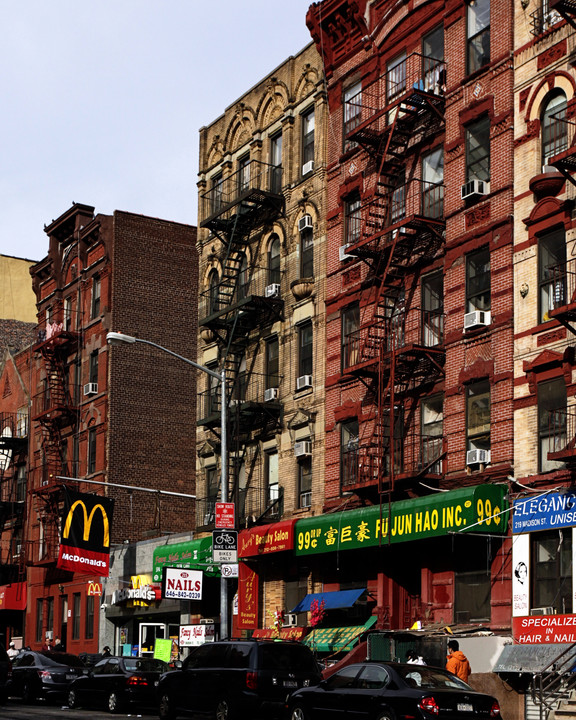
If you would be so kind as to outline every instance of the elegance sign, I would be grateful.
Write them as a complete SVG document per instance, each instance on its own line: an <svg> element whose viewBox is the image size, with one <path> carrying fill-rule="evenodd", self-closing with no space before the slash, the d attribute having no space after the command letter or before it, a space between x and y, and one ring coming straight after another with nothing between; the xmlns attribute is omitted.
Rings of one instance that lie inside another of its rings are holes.
<svg viewBox="0 0 576 720"><path fill-rule="evenodd" d="M552 492L535 497L515 500L513 506L513 522L512 527L513 533L520 533L576 526L576 492Z"/></svg>

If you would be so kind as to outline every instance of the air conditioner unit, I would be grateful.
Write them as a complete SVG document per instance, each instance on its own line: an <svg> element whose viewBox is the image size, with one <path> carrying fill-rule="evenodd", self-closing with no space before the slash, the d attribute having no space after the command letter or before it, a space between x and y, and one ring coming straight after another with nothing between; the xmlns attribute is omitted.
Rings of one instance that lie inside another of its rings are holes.
<svg viewBox="0 0 576 720"><path fill-rule="evenodd" d="M280 284L276 283L273 283L266 286L265 291L265 295L267 298L274 297L278 297L280 294Z"/></svg>
<svg viewBox="0 0 576 720"><path fill-rule="evenodd" d="M297 625L297 615L294 613L290 614L286 614L284 620L283 626L286 627L292 627Z"/></svg>
<svg viewBox="0 0 576 720"><path fill-rule="evenodd" d="M302 457L311 456L312 452L312 441L299 441L294 444L294 457Z"/></svg>
<svg viewBox="0 0 576 720"><path fill-rule="evenodd" d="M88 383L84 385L83 392L84 396L86 396L93 395L98 393L98 383Z"/></svg>
<svg viewBox="0 0 576 720"><path fill-rule="evenodd" d="M298 222L298 228L299 232L303 232L304 230L313 228L313 221L311 215L307 214L302 217Z"/></svg>
<svg viewBox="0 0 576 720"><path fill-rule="evenodd" d="M489 182L475 179L467 182L461 188L461 198L464 199L488 194L490 191L490 186Z"/></svg>
<svg viewBox="0 0 576 720"><path fill-rule="evenodd" d="M313 171L314 167L314 162L313 160L305 163L302 167L302 175L306 175L308 173Z"/></svg>
<svg viewBox="0 0 576 720"><path fill-rule="evenodd" d="M490 325L491 321L491 315L490 311L472 311L464 315L464 331L469 330Z"/></svg>
<svg viewBox="0 0 576 720"><path fill-rule="evenodd" d="M481 464L486 464L490 463L490 458L491 454L490 450L476 449L468 450L466 454L466 462L467 466Z"/></svg>
<svg viewBox="0 0 576 720"><path fill-rule="evenodd" d="M345 260L354 258L354 256L348 253L347 250L350 245L351 244L346 244L339 247L339 258L340 262L344 262Z"/></svg>
<svg viewBox="0 0 576 720"><path fill-rule="evenodd" d="M547 606L543 607L532 608L530 611L530 615L551 615L555 614L555 609L551 606Z"/></svg>
<svg viewBox="0 0 576 720"><path fill-rule="evenodd" d="M310 387L312 387L313 381L312 375L304 375L298 377L296 381L296 389L301 390Z"/></svg>
<svg viewBox="0 0 576 720"><path fill-rule="evenodd" d="M273 401L278 399L278 388L269 388L265 390L264 397L265 402L268 402Z"/></svg>

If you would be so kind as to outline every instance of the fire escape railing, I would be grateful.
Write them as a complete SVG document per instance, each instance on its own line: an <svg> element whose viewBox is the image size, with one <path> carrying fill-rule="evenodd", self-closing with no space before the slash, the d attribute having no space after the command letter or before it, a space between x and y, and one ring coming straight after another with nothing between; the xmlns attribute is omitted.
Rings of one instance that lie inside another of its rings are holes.
<svg viewBox="0 0 576 720"><path fill-rule="evenodd" d="M562 21L562 17L556 10L552 10L541 6L530 14L531 34L536 37L551 29L554 25Z"/></svg>
<svg viewBox="0 0 576 720"><path fill-rule="evenodd" d="M540 671L533 674L531 685L531 693L534 703L539 706L540 720L546 720L548 714L557 708L560 696L567 697L571 690L576 689L576 673L572 672L576 661L576 643L573 643L550 662Z"/></svg>

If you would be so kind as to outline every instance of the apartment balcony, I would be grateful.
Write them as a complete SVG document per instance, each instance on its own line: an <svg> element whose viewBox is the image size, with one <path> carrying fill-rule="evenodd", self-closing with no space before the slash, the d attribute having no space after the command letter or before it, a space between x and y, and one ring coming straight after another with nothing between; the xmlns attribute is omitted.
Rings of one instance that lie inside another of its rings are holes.
<svg viewBox="0 0 576 720"><path fill-rule="evenodd" d="M547 314L548 318L557 320L572 330L570 323L576 321L576 258L572 258L565 263L548 268L546 272L546 281L541 284L541 298L543 302L547 302L548 308Z"/></svg>
<svg viewBox="0 0 576 720"><path fill-rule="evenodd" d="M550 11L555 11L570 22L576 17L576 0L549 0L548 6Z"/></svg>
<svg viewBox="0 0 576 720"><path fill-rule="evenodd" d="M4 412L0 413L0 451L19 451L26 448L28 439L29 427L29 420L27 410L26 413L12 413Z"/></svg>
<svg viewBox="0 0 576 720"><path fill-rule="evenodd" d="M248 164L236 172L223 178L206 193L200 196L200 215L203 219L199 226L208 229L218 235L224 235L228 238L233 237L248 237L253 230L276 219L284 210L284 197L281 192L282 184L282 168L252 159Z"/></svg>
<svg viewBox="0 0 576 720"><path fill-rule="evenodd" d="M562 21L562 16L557 10L551 9L555 4L553 0L551 0L545 8L541 6L531 13L530 13L531 32L533 36L537 37L550 30L553 26Z"/></svg>
<svg viewBox="0 0 576 720"><path fill-rule="evenodd" d="M547 451L547 459L550 461L558 461L572 464L576 462L576 406L572 406L553 410L550 414L547 438L543 438L544 446L544 451Z"/></svg>
<svg viewBox="0 0 576 720"><path fill-rule="evenodd" d="M568 119L566 109L559 111L553 118L556 120L550 124L547 129L547 136L545 145L548 159L547 164L563 173L569 180L573 181L569 173L576 171L576 121Z"/></svg>
<svg viewBox="0 0 576 720"><path fill-rule="evenodd" d="M80 333L81 315L67 307L63 302L60 301L51 307L50 316L41 318L37 326L37 339L33 346L33 351L42 354L51 354L55 352L70 353L77 349Z"/></svg>
<svg viewBox="0 0 576 720"><path fill-rule="evenodd" d="M45 424L53 424L62 427L69 424L75 416L79 405L80 387L72 385L67 388L59 387L46 389L32 397L32 420Z"/></svg>

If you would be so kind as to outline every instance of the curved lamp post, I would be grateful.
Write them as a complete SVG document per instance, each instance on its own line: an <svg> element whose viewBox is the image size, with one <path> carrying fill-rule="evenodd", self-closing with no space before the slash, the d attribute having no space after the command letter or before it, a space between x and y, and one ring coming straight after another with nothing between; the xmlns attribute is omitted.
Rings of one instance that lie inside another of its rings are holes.
<svg viewBox="0 0 576 720"><path fill-rule="evenodd" d="M117 332L109 331L106 336L108 344L115 345L139 343L151 346L182 361L207 374L217 379L220 384L221 438L221 502L228 502L227 455L227 435L225 367L223 365L220 373L189 359L184 357L154 342ZM228 594L227 579L221 576L220 587L221 618L220 627L221 638L229 638L228 621Z"/></svg>

